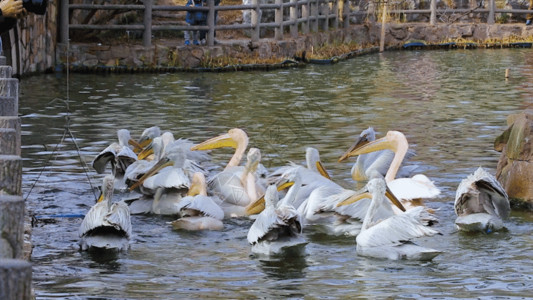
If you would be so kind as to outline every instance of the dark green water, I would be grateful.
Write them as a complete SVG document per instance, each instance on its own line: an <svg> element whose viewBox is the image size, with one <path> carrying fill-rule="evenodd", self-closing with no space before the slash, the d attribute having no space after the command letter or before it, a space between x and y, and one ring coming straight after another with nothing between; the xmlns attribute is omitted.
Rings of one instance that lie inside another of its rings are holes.
<svg viewBox="0 0 533 300"><path fill-rule="evenodd" d="M33 280L37 298L127 298L150 299L207 298L458 298L533 297L533 237L531 213L513 212L506 224L509 231L490 235L466 235L455 232L453 202L458 183L480 165L494 173L499 155L493 148L493 140L506 128L506 117L521 110L533 102L533 53L530 49L471 50L412 52L395 52L361 57L330 66L318 66L269 72L201 74L70 75L68 89L66 76L38 76L21 80L20 112L23 116L24 197L28 196L28 211L37 215L85 213L95 201L89 179L94 187L101 183L101 176L89 168L88 177L82 166L73 140L68 136L63 140L67 115L83 161L89 164L96 154L116 139L116 129L128 128L136 138L147 127L157 125L179 137L199 142L235 127L245 128L250 137L250 145L261 149L265 166L272 169L292 161L303 164L305 148L312 145L320 150L322 160L336 181L348 187L353 186L349 173L353 161L337 163L338 158L364 128L372 125L382 137L389 129L403 131L417 154L411 161L442 189L441 197L426 204L438 211L440 236L419 239L417 243L446 251L429 263L383 261L356 256L354 238L324 236L311 228L303 229L309 242L304 257L284 257L262 260L251 257L246 237L251 221L244 219L227 220L224 232L185 233L172 231L164 217L133 216L134 237L129 251L111 258L79 252L77 232L81 219L58 218L55 223L38 223L33 232ZM222 150L213 153L222 166L232 154ZM510 68L510 80L504 78L505 68ZM70 99L68 114L66 105L67 91Z"/></svg>

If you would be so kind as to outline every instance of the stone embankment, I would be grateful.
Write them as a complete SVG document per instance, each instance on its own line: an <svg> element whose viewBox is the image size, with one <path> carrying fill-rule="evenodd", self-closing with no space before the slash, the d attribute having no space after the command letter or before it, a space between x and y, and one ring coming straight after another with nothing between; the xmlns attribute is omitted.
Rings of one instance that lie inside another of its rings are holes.
<svg viewBox="0 0 533 300"><path fill-rule="evenodd" d="M510 115L507 119L508 128L495 140L495 149L501 153L497 169L496 176L509 195L513 206L533 210L533 170L533 105L521 113Z"/></svg>
<svg viewBox="0 0 533 300"><path fill-rule="evenodd" d="M57 70L64 69L68 56L69 66L74 70L84 71L135 70L192 70L203 67L211 67L210 62L216 59L231 58L256 59L279 58L280 62L286 59L291 59L305 51L309 54L315 49L331 44L358 44L362 49L378 46L381 28L379 24L367 24L365 25L353 25L346 29L340 29L303 35L295 39L285 39L280 41L271 39L263 39L256 43L252 43L248 40L241 40L221 41L213 47L203 46L183 46L181 41L154 41L153 46L146 48L141 45L131 44L114 46L97 44L70 44L67 56L67 45L60 45L57 54ZM484 47L488 42L492 46L515 41L533 41L533 26L526 26L522 24L442 24L431 26L426 23L387 24L385 42L386 48L395 48L413 40L429 43L443 43L449 41L457 41L477 43Z"/></svg>

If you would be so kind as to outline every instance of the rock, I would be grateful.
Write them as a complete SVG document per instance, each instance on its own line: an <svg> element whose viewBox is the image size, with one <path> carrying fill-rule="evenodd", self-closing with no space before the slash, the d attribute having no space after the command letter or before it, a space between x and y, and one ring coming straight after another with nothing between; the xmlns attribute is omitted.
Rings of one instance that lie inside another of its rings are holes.
<svg viewBox="0 0 533 300"><path fill-rule="evenodd" d="M494 148L502 153L499 160L496 173L496 177L505 189L511 200L512 205L522 207L533 210L533 185L531 185L533 179L533 104L523 112L518 114L510 115L507 120L508 127L495 141Z"/></svg>

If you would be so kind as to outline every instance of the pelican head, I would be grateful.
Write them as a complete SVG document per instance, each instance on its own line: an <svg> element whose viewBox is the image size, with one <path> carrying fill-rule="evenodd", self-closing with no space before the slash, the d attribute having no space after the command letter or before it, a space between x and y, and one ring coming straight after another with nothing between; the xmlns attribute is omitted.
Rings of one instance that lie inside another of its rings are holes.
<svg viewBox="0 0 533 300"><path fill-rule="evenodd" d="M364 143L357 146L353 146L338 160L341 161L348 157L355 156L359 155L387 149L391 150L396 153L400 149L405 148L406 151L408 147L407 139L404 134L398 131L388 131L385 137L369 142Z"/></svg>
<svg viewBox="0 0 533 300"><path fill-rule="evenodd" d="M259 149L257 148L250 148L247 155L247 160L245 168L251 173L255 172L261 160L261 153Z"/></svg>
<svg viewBox="0 0 533 300"><path fill-rule="evenodd" d="M154 138L160 136L161 134L160 128L158 126L154 126L148 128L144 130L138 142L140 143L143 148L150 144Z"/></svg>
<svg viewBox="0 0 533 300"><path fill-rule="evenodd" d="M319 173L323 176L329 179L331 179L331 178L322 163L321 163L319 151L315 148L311 147L307 147L306 150L306 160L307 168L314 171Z"/></svg>
<svg viewBox="0 0 533 300"><path fill-rule="evenodd" d="M285 190L293 186L298 179L297 176L299 176L295 170L290 170L284 173L283 173L281 177L276 186L276 194L280 191ZM265 209L266 205L266 195L268 192L268 188L264 195L253 202L246 208L246 214L251 215L258 214Z"/></svg>
<svg viewBox="0 0 533 300"><path fill-rule="evenodd" d="M265 201L265 208L275 208L277 203L279 199L278 191L276 185L269 185L265 193L264 199Z"/></svg>
<svg viewBox="0 0 533 300"><path fill-rule="evenodd" d="M207 150L216 149L224 147L230 147L236 149L233 156L227 165L225 169L228 169L229 167L238 166L247 147L248 143L248 137L246 133L241 129L237 128L233 128L226 133L216 137L207 140L199 144L195 145L191 148L192 151L197 150Z"/></svg>
<svg viewBox="0 0 533 300"><path fill-rule="evenodd" d="M231 147L237 149L240 145L244 145L244 148L246 148L248 143L248 137L246 133L241 129L237 128L233 128L226 133L213 138L207 140L199 144L193 146L190 150L207 150L216 149L224 147Z"/></svg>
<svg viewBox="0 0 533 300"><path fill-rule="evenodd" d="M382 178L372 178L367 184L361 193L355 195L337 204L337 207L351 204L357 201L367 198L373 198L373 196L384 195L396 206L401 210L405 212L406 210L405 208L394 194L390 190L387 185L385 180ZM381 200L384 198L382 197L378 197L375 199Z"/></svg>
<svg viewBox="0 0 533 300"><path fill-rule="evenodd" d="M350 155L352 151L354 151L359 148L373 141L376 139L375 134L376 134L373 128L374 127L369 127L361 132L361 133L354 143L338 160L338 162L341 162L349 157L355 155Z"/></svg>
<svg viewBox="0 0 533 300"><path fill-rule="evenodd" d="M108 207L110 207L111 206L112 198L114 190L114 181L115 179L113 175L109 174L103 178L102 188L101 189L101 194L97 202L108 201Z"/></svg>

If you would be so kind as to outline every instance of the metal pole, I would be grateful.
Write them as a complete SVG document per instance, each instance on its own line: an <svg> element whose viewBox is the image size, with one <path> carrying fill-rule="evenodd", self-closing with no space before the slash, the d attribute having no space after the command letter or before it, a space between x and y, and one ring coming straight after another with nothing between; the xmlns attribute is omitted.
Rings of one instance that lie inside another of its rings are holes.
<svg viewBox="0 0 533 300"><path fill-rule="evenodd" d="M143 43L144 47L150 47L151 45L152 31L152 10L153 0L144 0L144 6L145 4L143 23L144 27L143 38Z"/></svg>

